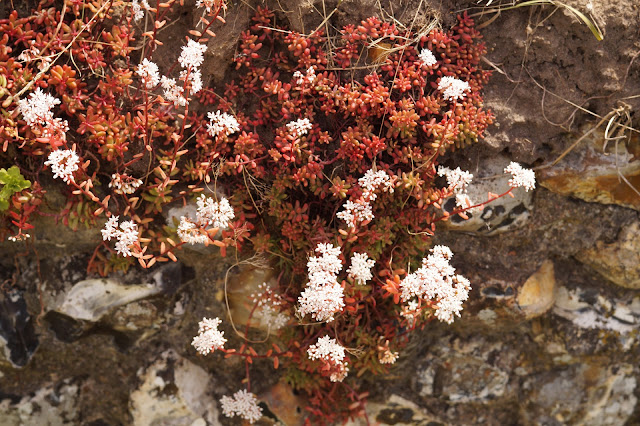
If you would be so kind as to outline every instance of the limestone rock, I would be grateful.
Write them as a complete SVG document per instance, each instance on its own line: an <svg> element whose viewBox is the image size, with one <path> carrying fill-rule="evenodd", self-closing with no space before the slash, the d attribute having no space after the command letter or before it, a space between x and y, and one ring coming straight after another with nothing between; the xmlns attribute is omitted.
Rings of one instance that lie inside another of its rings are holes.
<svg viewBox="0 0 640 426"><path fill-rule="evenodd" d="M123 285L115 280L107 279L89 279L77 283L66 296L64 301L57 311L79 320L84 320L93 322L97 321L104 315L112 309L122 305L159 293L160 289L150 284L129 286Z"/></svg>
<svg viewBox="0 0 640 426"><path fill-rule="evenodd" d="M490 343L482 339L476 338L469 341L456 340L451 344L446 339L441 340L433 347L432 351L426 358L426 362L417 370L415 386L418 394L424 397L438 396L456 404L461 403L486 403L504 396L508 391L509 373L488 360L497 360L495 354L501 350L501 343Z"/></svg>
<svg viewBox="0 0 640 426"><path fill-rule="evenodd" d="M378 425L434 425L443 424L434 416L429 414L422 408L416 404L398 395L393 394L389 397L386 403L379 403L371 402L367 403L366 408L367 415L370 421L374 421ZM369 424L362 418L346 422L346 426L359 426Z"/></svg>
<svg viewBox="0 0 640 426"><path fill-rule="evenodd" d="M597 364L587 364L579 363L558 371L553 371L533 379L535 383L524 383L533 389L526 415L529 421L535 424L559 425L568 424L579 424L592 426L611 425L624 425L633 413L637 400L634 394L636 379L633 375L633 368L626 364L608 367Z"/></svg>
<svg viewBox="0 0 640 426"><path fill-rule="evenodd" d="M161 354L159 358L145 370L140 373L139 377L142 383L130 396L131 415L135 426L145 426L156 425L173 426L218 424L218 414L217 403L210 394L211 379L208 373L200 367L179 356L172 350L167 350Z"/></svg>
<svg viewBox="0 0 640 426"><path fill-rule="evenodd" d="M603 276L614 283L626 288L636 289L640 289L640 224L636 222L622 229L616 241L610 244L599 241L596 243L595 247L581 251L576 256L578 260L590 266Z"/></svg>
<svg viewBox="0 0 640 426"><path fill-rule="evenodd" d="M555 301L555 294L556 282L554 272L554 266L552 261L546 260L534 274L527 279L523 286L519 289L517 301L520 307L528 319L542 315L552 307Z"/></svg>
<svg viewBox="0 0 640 426"><path fill-rule="evenodd" d="M537 171L540 185L556 193L576 197L586 201L607 204L615 204L640 210L640 163L636 156L636 152L627 149L625 143L617 143L617 149L612 141L606 149L603 131L597 131L588 136L570 153L555 166ZM629 145L636 146L640 143L637 135L633 133Z"/></svg>
<svg viewBox="0 0 640 426"><path fill-rule="evenodd" d="M77 320L96 322L106 314L116 308L163 292L170 293L174 292L181 282L179 264L169 264L160 268L152 275L150 283L138 285L126 285L114 279L89 279L78 282L66 293L60 305L50 307L54 310Z"/></svg>
<svg viewBox="0 0 640 426"><path fill-rule="evenodd" d="M640 297L636 297L629 301L615 300L600 294L593 295L582 289L570 290L564 287L560 287L557 292L557 297L553 312L557 315L570 321L580 328L610 330L625 334L634 332L640 324Z"/></svg>
<svg viewBox="0 0 640 426"><path fill-rule="evenodd" d="M77 403L78 395L80 390L78 386L68 380L56 385L44 386L32 395L25 396L15 402L10 399L0 400L0 423L4 426L44 425L51 426L60 426L80 423L78 418L79 410Z"/></svg>
<svg viewBox="0 0 640 426"><path fill-rule="evenodd" d="M280 382L270 388L269 391L261 395L261 400L267 403L269 410L284 424L288 426L300 426L304 425L306 410L304 410L305 402L299 395L296 395L291 387L283 382Z"/></svg>

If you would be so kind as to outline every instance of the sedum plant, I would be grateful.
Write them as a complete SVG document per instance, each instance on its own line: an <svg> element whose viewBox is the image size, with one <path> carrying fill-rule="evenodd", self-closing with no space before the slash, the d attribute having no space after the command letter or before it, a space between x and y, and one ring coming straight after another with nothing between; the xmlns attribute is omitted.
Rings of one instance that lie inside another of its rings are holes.
<svg viewBox="0 0 640 426"><path fill-rule="evenodd" d="M72 228L83 224L103 230L87 269L100 275L137 265L147 269L159 262L175 261L183 245L202 244L218 246L223 257L230 251L243 262L258 253L272 258L279 277L274 286L263 286L248 302L250 313L240 348L227 348L221 318L202 319L192 347L204 356L220 351L243 359L246 365L246 387L221 400L223 414L255 422L262 414L255 394L251 393L250 366L254 360L270 359L275 369L283 368L283 379L307 396L309 423L330 423L363 414L366 393L359 389L360 376L386 373L402 354L411 332L435 319L448 323L459 317L472 285L450 264L453 254L446 246L430 246L438 222L477 208L520 187L534 189L534 174L514 162L504 170L514 176L501 194L489 194L487 200L471 200L465 191L473 176L465 171L441 166L442 155L478 141L494 118L484 107L481 92L490 74L478 66L484 47L470 17L461 15L455 28L419 34L373 17L328 36L321 28L305 36L280 25L275 12L258 6L250 27L241 34L229 79L223 87L204 87L203 65L214 26L224 24L225 0L196 1L200 22L167 65L154 61L164 27L182 2L92 0L59 4L43 0L29 17L14 12L0 22L0 133L3 141L0 163L14 179L1 200L13 202L0 231L2 238L24 238L32 215L52 214L41 205L46 191L61 186L67 203L53 215ZM168 207L195 204L195 215L184 215L167 227L164 214ZM252 339L251 326L267 327L269 339ZM457 208L449 213L441 208L448 198L455 197Z"/></svg>

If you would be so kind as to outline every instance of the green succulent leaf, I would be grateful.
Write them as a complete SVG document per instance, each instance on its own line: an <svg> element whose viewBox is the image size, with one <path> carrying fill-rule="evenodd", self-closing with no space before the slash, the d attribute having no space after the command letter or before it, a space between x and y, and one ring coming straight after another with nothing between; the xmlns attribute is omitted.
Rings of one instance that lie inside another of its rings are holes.
<svg viewBox="0 0 640 426"><path fill-rule="evenodd" d="M3 168L0 171L0 182L3 186L0 190L0 211L6 211L9 207L9 200L14 194L31 187L31 182L22 176L18 167L17 166L13 166L7 170Z"/></svg>
<svg viewBox="0 0 640 426"><path fill-rule="evenodd" d="M15 193L31 187L31 182L27 180L22 176L18 167L16 166L11 166L8 170L4 169L5 168L0 169L0 183L4 184L5 188L8 188Z"/></svg>

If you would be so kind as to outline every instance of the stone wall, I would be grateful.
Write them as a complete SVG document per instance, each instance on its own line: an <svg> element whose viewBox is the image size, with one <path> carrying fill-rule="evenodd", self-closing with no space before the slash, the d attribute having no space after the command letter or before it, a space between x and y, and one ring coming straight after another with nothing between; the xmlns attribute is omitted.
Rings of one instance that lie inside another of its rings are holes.
<svg viewBox="0 0 640 426"><path fill-rule="evenodd" d="M601 42L564 7L525 7L493 13L475 2L343 0L331 20L336 27L374 14L392 15L405 24L418 25L434 14L446 28L461 9L476 14L487 44L486 67L496 70L486 89L485 103L497 116L484 141L451 156L455 163L484 179L473 190L486 193L496 172L513 160L536 168L540 188L489 207L468 221L450 224L436 233L435 242L449 245L455 254L454 265L471 280L474 290L462 316L452 327L435 324L416 334L388 377L364 377L365 389L370 390L369 420L384 424L544 424L619 425L640 423L638 377L640 304L640 233L638 213L640 206L640 140L638 132L621 126L640 127L634 113L640 106L640 40L638 29L640 6L634 1L574 0L566 2L591 16L605 35ZM16 287L0 296L0 333L4 356L0 364L0 419L2 424L195 425L234 423L219 415L218 397L235 390L243 375L243 365L216 358L198 358L189 344L201 317L222 313L222 281L229 263L207 251L185 251L180 262L147 272L138 270L97 280L84 272L99 231L90 230L75 232L42 221L33 236L38 255L21 256L16 245L1 243L0 280L15 279ZM301 423L300 401L265 366L256 365L253 377L272 417L291 425ZM233 55L236 39L252 12L240 1L227 12L228 24L215 40L207 63L213 80L222 80L226 70L218 65ZM284 10L294 29L315 28L337 2L283 0L272 5ZM256 272L232 270L235 282L257 280Z"/></svg>

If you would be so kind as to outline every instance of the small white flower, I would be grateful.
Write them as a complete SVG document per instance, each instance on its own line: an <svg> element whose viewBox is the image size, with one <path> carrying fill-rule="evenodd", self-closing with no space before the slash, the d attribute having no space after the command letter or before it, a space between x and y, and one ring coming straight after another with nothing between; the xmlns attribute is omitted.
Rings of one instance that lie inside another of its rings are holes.
<svg viewBox="0 0 640 426"><path fill-rule="evenodd" d="M207 12L209 13L211 12L215 2L214 0L196 0L196 7L202 7L202 6L206 7Z"/></svg>
<svg viewBox="0 0 640 426"><path fill-rule="evenodd" d="M146 89L152 89L159 84L160 80L159 71L158 66L153 62L145 58L139 66L137 67L136 74L140 76L143 82Z"/></svg>
<svg viewBox="0 0 640 426"><path fill-rule="evenodd" d="M339 344L336 340L331 338L327 335L323 337L319 338L316 344L310 345L307 351L309 358L313 360L319 359L328 364L331 368L330 380L333 382L341 382L346 376L349 369L348 369L344 360L345 356L345 348Z"/></svg>
<svg viewBox="0 0 640 426"><path fill-rule="evenodd" d="M337 218L344 220L349 228L353 228L358 224L366 220L371 220L375 217L373 213L371 205L367 202L364 201L354 202L347 200L343 206L344 210L336 214Z"/></svg>
<svg viewBox="0 0 640 426"><path fill-rule="evenodd" d="M465 92L470 90L470 87L468 83L458 79L451 76L442 77L438 85L438 90L443 91L443 96L445 100L457 100L461 99L465 97Z"/></svg>
<svg viewBox="0 0 640 426"><path fill-rule="evenodd" d="M292 77L295 82L295 84L299 86L303 84L305 80L304 77L304 75L299 71L295 71Z"/></svg>
<svg viewBox="0 0 640 426"><path fill-rule="evenodd" d="M217 228L224 229L228 228L230 221L235 217L233 209L230 205L229 201L224 197L218 202L211 198L206 197L203 193L197 200L197 221L204 227L211 225Z"/></svg>
<svg viewBox="0 0 640 426"><path fill-rule="evenodd" d="M196 42L195 40L189 39L186 46L183 46L182 49L181 54L178 60L183 68L197 68L203 63L204 59L204 53L207 49L206 45Z"/></svg>
<svg viewBox="0 0 640 426"><path fill-rule="evenodd" d="M310 314L315 321L326 322L330 322L334 320L334 316L336 312L341 311L344 306L344 290L341 285L336 282L331 282L320 286L316 286L310 285L305 288L298 299L299 306L298 310L299 314L303 316Z"/></svg>
<svg viewBox="0 0 640 426"><path fill-rule="evenodd" d="M466 278L460 275L455 275L451 281L451 286L439 294L439 299L435 308L435 315L438 320L451 324L454 320L455 316L460 316L460 313L463 309L462 303L467 300L470 288L470 283Z"/></svg>
<svg viewBox="0 0 640 426"><path fill-rule="evenodd" d="M29 126L33 127L38 124L45 125L49 121L53 120L53 114L51 110L54 106L60 104L60 100L50 95L45 93L39 88L38 88L29 95L28 99L22 99L18 100L18 109Z"/></svg>
<svg viewBox="0 0 640 426"><path fill-rule="evenodd" d="M262 408L258 405L256 396L252 393L250 393L245 390L241 390L233 394L233 397L223 396L220 401L221 403L223 414L228 417L233 417L237 415L253 424L262 417Z"/></svg>
<svg viewBox="0 0 640 426"><path fill-rule="evenodd" d="M202 86L203 88L201 71L197 69L193 69L189 74L189 80L191 83L191 93L195 94L199 92L202 88Z"/></svg>
<svg viewBox="0 0 640 426"><path fill-rule="evenodd" d="M162 86L164 90L164 97L169 101L173 102L175 106L184 106L187 104L187 100L183 95L184 91L183 87L177 86L175 79L171 79L164 76L162 76L160 81Z"/></svg>
<svg viewBox="0 0 640 426"><path fill-rule="evenodd" d="M296 86L301 86L305 83L311 84L315 81L317 77L315 73L315 69L313 67L309 67L306 72L306 76L299 71L295 71L293 75L293 79Z"/></svg>
<svg viewBox="0 0 640 426"><path fill-rule="evenodd" d="M430 255L423 259L421 268L407 275L400 283L402 301L412 300L416 297L435 301L435 315L439 320L449 323L453 322L454 316L460 316L460 312L463 308L462 304L468 297L470 289L469 281L461 275L455 275L455 269L448 263L453 254L447 246L435 246L431 251ZM410 308L413 302L409 302Z"/></svg>
<svg viewBox="0 0 640 426"><path fill-rule="evenodd" d="M286 126L290 133L296 138L298 138L308 133L308 131L312 129L312 124L308 118L304 118L288 123Z"/></svg>
<svg viewBox="0 0 640 426"><path fill-rule="evenodd" d="M467 194L467 188L473 179L473 175L467 171L462 171L459 166L456 169L452 170L447 167L440 166L437 172L439 176L446 176L448 188L455 196L456 204L458 207L467 208L473 204L473 203Z"/></svg>
<svg viewBox="0 0 640 426"><path fill-rule="evenodd" d="M114 173L111 177L112 179L108 186L110 188L114 188L114 193L119 194L132 194L143 184L142 180L134 178L125 174Z"/></svg>
<svg viewBox="0 0 640 426"><path fill-rule="evenodd" d="M199 334L193 339L192 344L197 351L202 354L205 355L215 350L223 348L227 340L223 337L224 332L218 330L218 326L221 324L221 320L217 318L212 319L204 318L199 323Z"/></svg>
<svg viewBox="0 0 640 426"><path fill-rule="evenodd" d="M339 258L340 252L340 247L335 247L331 244L318 244L315 252L321 255L317 257L313 256L309 259L307 265L309 277L309 281L298 299L300 306L298 309L299 314L303 316L310 314L318 321L325 321L329 322L334 320L334 314L339 311L344 307L344 290L341 285L337 283L337 276L342 268L342 262Z"/></svg>
<svg viewBox="0 0 640 426"><path fill-rule="evenodd" d="M363 191L362 197L354 201L347 200L343 206L344 210L336 214L337 217L345 221L349 228L353 228L358 224L366 220L372 220L374 216L372 207L370 203L376 200L379 187L382 187L382 192L394 193L394 187L393 180L384 170L374 171L370 169L358 180L359 184Z"/></svg>
<svg viewBox="0 0 640 426"><path fill-rule="evenodd" d="M289 321L290 317L286 314L280 311L280 306L282 306L284 302L283 298L277 294L265 283L259 285L260 292L256 294L252 294L253 302L257 304L253 317L260 321L260 325L270 330L277 330L285 326Z"/></svg>
<svg viewBox="0 0 640 426"><path fill-rule="evenodd" d="M375 200L378 197L375 193L381 185L384 192L394 193L394 188L390 176L383 170L374 171L370 168L358 181L361 188L363 188L363 197L371 201Z"/></svg>
<svg viewBox="0 0 640 426"><path fill-rule="evenodd" d="M61 178L68 184L74 180L73 173L78 170L79 158L75 152L71 150L55 150L50 153L47 160L44 164L50 166L55 178Z"/></svg>
<svg viewBox="0 0 640 426"><path fill-rule="evenodd" d="M389 349L387 348L386 350L380 353L379 352L378 358L380 363L383 364L394 364L398 358L399 356L398 352L393 352Z"/></svg>
<svg viewBox="0 0 640 426"><path fill-rule="evenodd" d="M532 191L535 187L535 172L532 170L523 168L520 164L515 162L511 162L504 170L505 173L511 173L512 177L508 183L511 187L515 188L520 187L524 187L527 192L531 189Z"/></svg>
<svg viewBox="0 0 640 426"><path fill-rule="evenodd" d="M109 241L113 238L117 239L115 246L116 252L120 254L124 257L132 256L131 247L138 242L139 233L136 224L132 221L125 221L120 224L120 229L118 229L118 216L112 216L107 221L104 228L101 232L104 241Z"/></svg>
<svg viewBox="0 0 640 426"><path fill-rule="evenodd" d="M452 170L447 167L440 166L437 172L439 176L446 176L447 182L449 189L455 192L460 192L464 191L471 182L473 178L473 174L462 170L458 166L456 169Z"/></svg>
<svg viewBox="0 0 640 426"><path fill-rule="evenodd" d="M144 12L142 8L143 7L148 10L150 7L147 0L141 0L142 6L141 5L138 1L139 0L132 0L131 7L132 5L133 18L136 23L138 21L144 17Z"/></svg>
<svg viewBox="0 0 640 426"><path fill-rule="evenodd" d="M117 235L118 240L115 245L116 251L124 257L133 255L130 249L138 240L138 234L137 225L132 221L125 221L120 224L121 231Z"/></svg>
<svg viewBox="0 0 640 426"><path fill-rule="evenodd" d="M325 243L319 243L316 247L315 252L321 255L320 257L311 257L309 260L307 265L309 274L312 275L319 272L327 271L336 276L342 268L342 262L339 258L340 254L340 247L335 247L331 244Z"/></svg>
<svg viewBox="0 0 640 426"><path fill-rule="evenodd" d="M321 359L335 363L341 363L345 356L345 348L335 341L337 340L326 336L319 338L316 344L310 345L307 351L310 359L314 360Z"/></svg>
<svg viewBox="0 0 640 426"><path fill-rule="evenodd" d="M19 234L12 236L7 237L8 240L13 242L22 241L27 239L31 237L31 235L27 233L24 233L20 232Z"/></svg>
<svg viewBox="0 0 640 426"><path fill-rule="evenodd" d="M428 67L431 67L437 63L437 59L431 51L427 49L422 49L418 57L420 61L421 62Z"/></svg>
<svg viewBox="0 0 640 426"><path fill-rule="evenodd" d="M182 241L191 244L204 244L208 240L208 236L202 232L200 227L198 226L188 218L181 216L179 225L177 229L177 233L181 240Z"/></svg>
<svg viewBox="0 0 640 426"><path fill-rule="evenodd" d="M209 123L207 125L207 132L213 137L218 137L222 135L227 136L240 130L239 122L231 115L217 110L215 113L209 112L207 115L209 119Z"/></svg>
<svg viewBox="0 0 640 426"><path fill-rule="evenodd" d="M117 231L119 216L111 216L105 224L104 230L101 230L102 236L104 241L109 241L113 238L117 238L117 234L118 230Z"/></svg>
<svg viewBox="0 0 640 426"><path fill-rule="evenodd" d="M348 274L354 278L360 285L364 285L366 282L372 278L371 268L375 265L375 260L371 259L368 259L368 253L356 253L358 252L352 254L351 261L351 265L347 270Z"/></svg>

